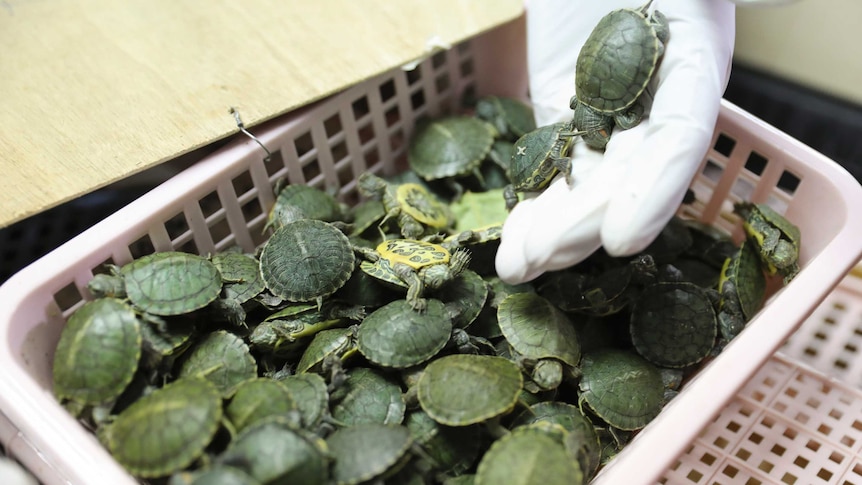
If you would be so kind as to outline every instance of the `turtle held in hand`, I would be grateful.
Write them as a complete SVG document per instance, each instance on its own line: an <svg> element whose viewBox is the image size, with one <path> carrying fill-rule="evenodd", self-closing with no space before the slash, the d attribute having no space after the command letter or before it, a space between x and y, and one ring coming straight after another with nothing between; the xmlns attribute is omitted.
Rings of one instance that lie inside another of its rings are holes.
<svg viewBox="0 0 862 485"><path fill-rule="evenodd" d="M654 74L663 55L665 45L669 38L669 30L667 21L660 11L647 12L653 0L636 9L620 9L612 11L599 21L580 51L576 67L576 95L571 98L570 105L583 126L576 126L580 130L593 130L593 135L583 137L591 148L603 149L610 136L596 136L595 127L587 126L582 121L610 118L622 129L629 129L640 123L644 110L641 98Z"/></svg>

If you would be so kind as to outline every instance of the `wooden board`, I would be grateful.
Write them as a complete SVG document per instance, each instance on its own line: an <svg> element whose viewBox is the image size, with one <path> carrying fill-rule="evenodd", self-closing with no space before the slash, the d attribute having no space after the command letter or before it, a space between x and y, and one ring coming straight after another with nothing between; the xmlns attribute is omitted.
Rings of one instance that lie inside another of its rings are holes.
<svg viewBox="0 0 862 485"><path fill-rule="evenodd" d="M524 0L324 0L302 1L268 0L241 2L222 0L0 0L0 92L4 100L0 104L0 228L237 132L230 107L236 107L249 127L427 54L430 45L456 43L521 15Z"/></svg>

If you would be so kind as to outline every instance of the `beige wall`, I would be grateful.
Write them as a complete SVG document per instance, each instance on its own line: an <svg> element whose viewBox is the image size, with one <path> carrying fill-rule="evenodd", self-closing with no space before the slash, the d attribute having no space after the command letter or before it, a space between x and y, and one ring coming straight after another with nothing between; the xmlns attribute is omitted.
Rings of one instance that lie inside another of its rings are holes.
<svg viewBox="0 0 862 485"><path fill-rule="evenodd" d="M858 53L862 45L862 0L801 0L796 3L780 7L737 7L737 31L735 60L801 84L862 105L862 56Z"/></svg>

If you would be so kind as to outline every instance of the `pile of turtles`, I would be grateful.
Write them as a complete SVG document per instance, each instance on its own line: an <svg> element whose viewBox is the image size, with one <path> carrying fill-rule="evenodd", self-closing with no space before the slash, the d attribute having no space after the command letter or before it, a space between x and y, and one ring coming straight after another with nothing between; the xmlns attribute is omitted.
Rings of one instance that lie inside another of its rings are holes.
<svg viewBox="0 0 862 485"><path fill-rule="evenodd" d="M740 245L710 226L675 218L645 252L625 259L598 253L577 266L547 274L528 284L508 285L495 276L491 260L507 210L501 200L502 188L465 192L454 201L422 182L391 181L365 172L358 185L369 198L349 209L324 191L307 186L287 186L280 191L266 228L272 233L255 255L233 250L205 256L170 251L147 255L94 277L87 287L93 296L70 316L54 355L54 392L62 404L97 435L117 461L136 477L154 484L407 483L574 483L586 482L658 413L688 375L719 352L760 308L770 274L789 281L798 270L799 230L767 206L740 202L737 208L749 237Z"/></svg>
<svg viewBox="0 0 862 485"><path fill-rule="evenodd" d="M176 252L153 253L95 276L88 286L91 297L68 318L54 356L54 394L65 408L96 434L113 457L135 477L150 484L527 484L586 483L674 398L683 382L741 332L764 302L768 279L789 282L798 271L799 229L766 205L741 202L735 208L747 236L739 245L723 232L697 222L674 218L644 252L621 259L600 251L582 263L517 286L496 277L493 262L503 223L520 190L535 190L567 166L563 162L574 121L554 127L548 134L536 127L529 106L507 97L486 97L477 102L472 113L432 119L418 126L408 149L409 170L389 179L367 171L357 178L361 202L348 208L327 191L302 185L279 187L266 224L268 238L252 255L236 248L205 256ZM535 164L519 163L528 153Z"/></svg>

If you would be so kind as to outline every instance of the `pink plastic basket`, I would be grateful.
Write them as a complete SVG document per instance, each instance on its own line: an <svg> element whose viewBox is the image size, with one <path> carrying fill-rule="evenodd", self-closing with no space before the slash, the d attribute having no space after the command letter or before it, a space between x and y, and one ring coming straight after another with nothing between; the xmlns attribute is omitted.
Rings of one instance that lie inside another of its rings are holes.
<svg viewBox="0 0 862 485"><path fill-rule="evenodd" d="M670 484L771 485L789 484L822 485L861 485L862 481L862 362L859 356L862 333L862 270L852 271L813 313L785 345L761 367L718 416L704 427L679 458L665 473L662 482Z"/></svg>
<svg viewBox="0 0 862 485"><path fill-rule="evenodd" d="M131 484L136 482L105 451L98 441L59 406L51 393L52 354L66 317L87 298L86 284L103 263L123 264L145 253L175 249L206 254L236 244L250 251L262 241L261 229L274 198L272 187L277 179L337 189L343 201L356 201L356 177L367 169L393 175L405 166L405 148L417 118L455 111L464 95L503 94L526 95L523 71L501 71L513 45L523 45L522 30L516 23L496 29L431 57L410 72L396 69L356 85L329 98L252 130L275 155L269 163L255 142L242 138L203 160L16 274L0 288L0 361L4 370L0 378L0 438L7 449L47 484ZM687 384L680 395L595 479L595 483L620 484L655 483L724 407L814 309L862 255L862 229L851 218L853 208L862 206L862 188L838 165L729 104L723 104L710 151L692 185L699 201L686 209L687 215L726 229L741 237L731 205L742 198L769 203L798 225L803 233L802 270L791 284L772 296L747 329Z"/></svg>

